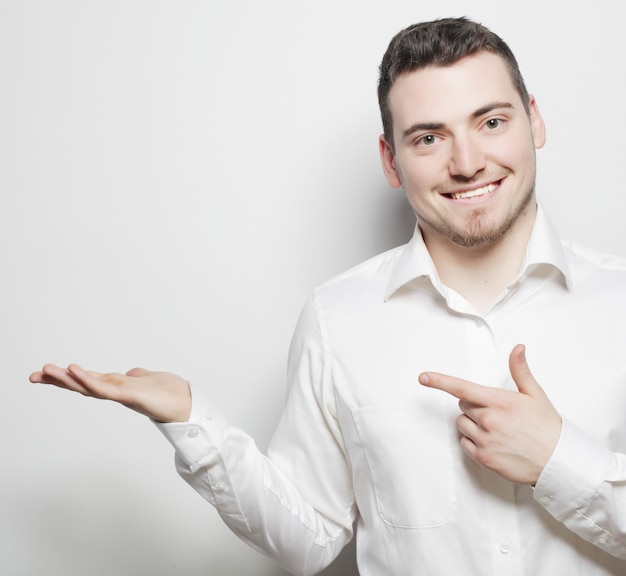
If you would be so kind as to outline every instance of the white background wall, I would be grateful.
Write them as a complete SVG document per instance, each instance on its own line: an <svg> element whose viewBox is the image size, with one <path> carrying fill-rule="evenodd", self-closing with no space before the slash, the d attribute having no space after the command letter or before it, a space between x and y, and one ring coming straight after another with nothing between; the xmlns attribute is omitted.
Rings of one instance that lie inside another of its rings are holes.
<svg viewBox="0 0 626 576"><path fill-rule="evenodd" d="M120 407L26 382L29 373L47 362L78 362L97 371L124 371L135 365L177 372L190 379L265 447L285 396L284 364L291 331L302 303L316 284L372 255L409 239L413 221L400 192L388 188L379 168L377 139L380 129L375 92L377 67L391 35L412 22L450 15L467 15L493 28L511 44L548 125L548 145L540 153L539 196L564 236L604 250L626 254L625 207L625 41L617 2L598 0L580 7L564 0L508 3L497 0L454 1L272 0L0 0L0 563L6 576L109 576L282 575L282 571L243 545L222 525L215 511L176 476L171 448L147 420ZM352 575L351 551L326 575Z"/></svg>

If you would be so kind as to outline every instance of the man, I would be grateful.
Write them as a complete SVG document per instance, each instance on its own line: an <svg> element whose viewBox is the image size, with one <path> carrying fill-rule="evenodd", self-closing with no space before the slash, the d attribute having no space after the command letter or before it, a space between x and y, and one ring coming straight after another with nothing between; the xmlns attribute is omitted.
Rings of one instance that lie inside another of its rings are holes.
<svg viewBox="0 0 626 576"><path fill-rule="evenodd" d="M392 40L381 64L379 96L384 132L379 141L383 169L391 186L403 187L419 222L410 244L382 254L319 287L303 310L290 348L290 396L266 457L244 432L228 425L224 417L177 376L134 369L126 375L89 373L74 365L65 370L49 364L30 378L93 396L115 400L154 419L176 449L178 472L217 509L234 533L296 574L314 574L331 562L350 538L356 521L358 562L361 576L420 574L614 576L626 573L626 368L624 361L626 262L559 241L535 198L535 150L545 143L545 128L534 97L528 95L514 57L504 42L484 27L464 19L448 19L407 27ZM533 374L525 359L527 347Z"/></svg>

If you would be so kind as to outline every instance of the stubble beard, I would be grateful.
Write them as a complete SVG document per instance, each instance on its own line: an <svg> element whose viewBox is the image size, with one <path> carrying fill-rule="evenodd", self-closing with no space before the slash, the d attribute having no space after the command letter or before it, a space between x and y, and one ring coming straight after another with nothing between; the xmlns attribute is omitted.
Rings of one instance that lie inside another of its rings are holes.
<svg viewBox="0 0 626 576"><path fill-rule="evenodd" d="M489 217L486 210L476 209L469 215L466 228L457 228L444 220L436 222L417 214L419 222L430 228L437 234L455 245L467 248L484 248L496 243L504 237L511 229L520 217L526 210L534 196L535 189L534 182L515 211L507 216L505 220L492 226L488 221Z"/></svg>

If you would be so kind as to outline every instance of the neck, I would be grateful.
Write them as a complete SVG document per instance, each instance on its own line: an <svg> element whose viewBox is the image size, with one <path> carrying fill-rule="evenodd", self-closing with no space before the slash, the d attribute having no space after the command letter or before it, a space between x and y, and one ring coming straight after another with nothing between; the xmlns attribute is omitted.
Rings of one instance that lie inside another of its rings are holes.
<svg viewBox="0 0 626 576"><path fill-rule="evenodd" d="M506 233L499 240L488 245L477 247L468 247L460 246L438 236L426 227L421 228L425 242L442 282L460 294L482 314L486 313L492 306L496 298L517 275L523 262L536 217L536 204L533 202Z"/></svg>

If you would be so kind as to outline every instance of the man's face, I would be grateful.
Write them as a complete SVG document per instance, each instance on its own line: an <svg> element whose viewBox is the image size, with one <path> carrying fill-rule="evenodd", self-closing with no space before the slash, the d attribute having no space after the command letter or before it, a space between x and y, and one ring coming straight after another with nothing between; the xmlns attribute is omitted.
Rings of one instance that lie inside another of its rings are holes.
<svg viewBox="0 0 626 576"><path fill-rule="evenodd" d="M484 52L463 59L448 67L429 67L401 75L390 89L389 102L392 115L395 153L382 137L380 143L383 168L390 184L395 187L403 187L420 223L427 245L434 242L445 242L467 247L483 247L495 244L520 220L534 215L534 206L535 150L545 143L545 129L534 99L530 99L530 114L526 112L521 98L515 89L504 61L499 56Z"/></svg>

